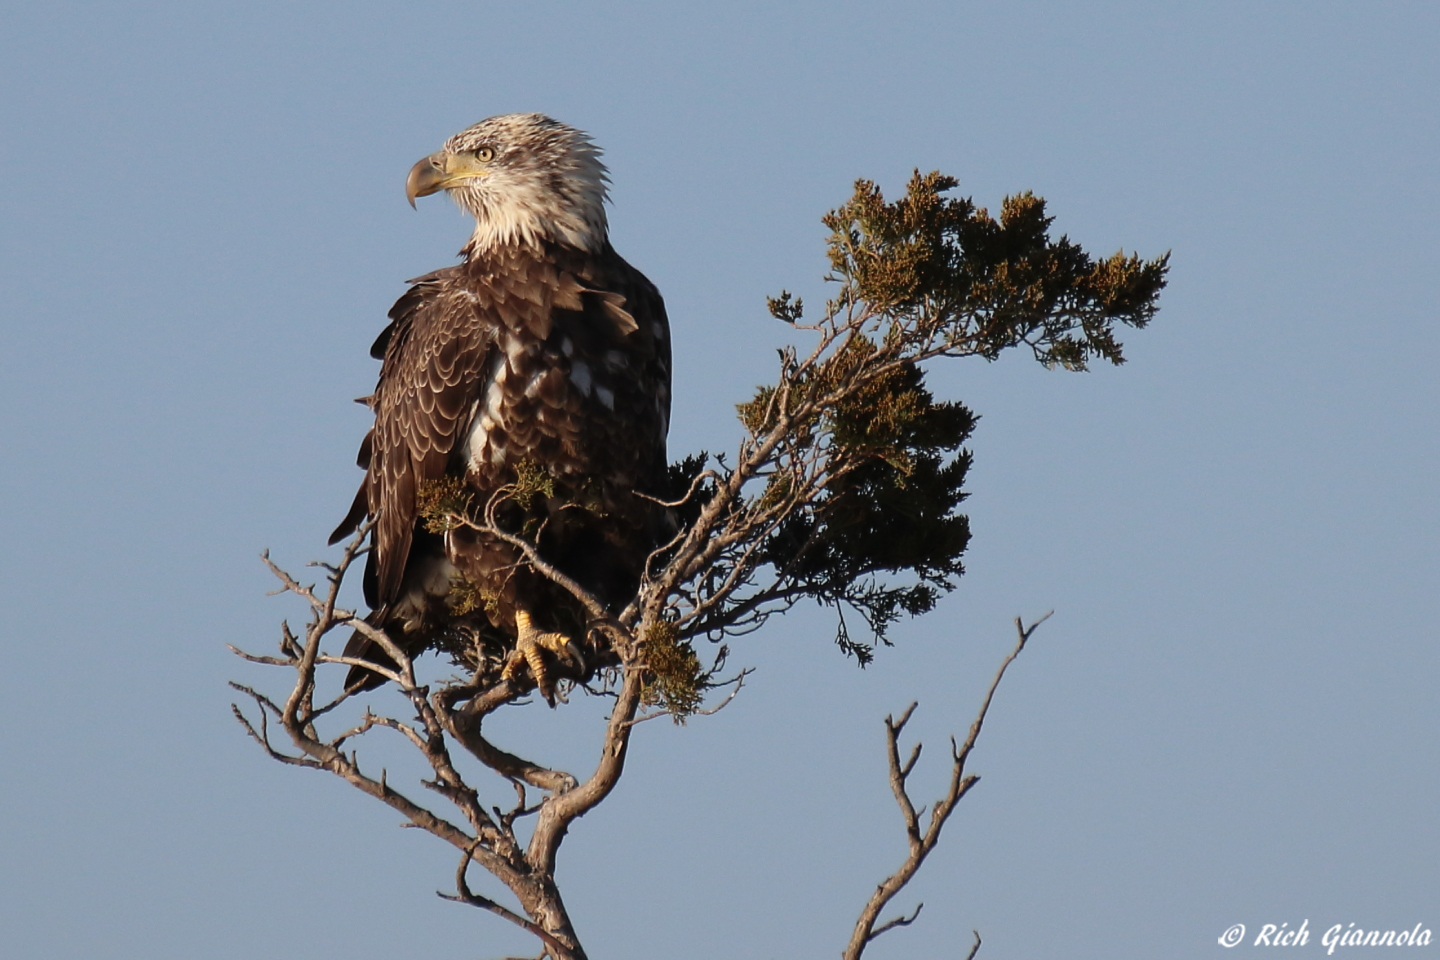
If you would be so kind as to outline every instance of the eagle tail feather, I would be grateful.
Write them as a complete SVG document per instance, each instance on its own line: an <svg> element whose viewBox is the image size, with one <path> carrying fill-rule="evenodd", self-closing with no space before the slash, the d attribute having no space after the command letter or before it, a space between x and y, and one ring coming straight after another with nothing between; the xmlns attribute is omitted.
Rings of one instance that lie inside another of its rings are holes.
<svg viewBox="0 0 1440 960"><path fill-rule="evenodd" d="M345 517L330 535L327 543L332 546L355 532L368 516L369 508L366 484L362 484L353 501L349 511Z"/></svg>

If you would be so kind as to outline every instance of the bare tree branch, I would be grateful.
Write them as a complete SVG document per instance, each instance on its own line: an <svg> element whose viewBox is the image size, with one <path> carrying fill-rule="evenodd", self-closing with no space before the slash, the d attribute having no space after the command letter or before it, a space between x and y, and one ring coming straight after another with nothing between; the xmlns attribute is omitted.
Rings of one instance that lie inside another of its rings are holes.
<svg viewBox="0 0 1440 960"><path fill-rule="evenodd" d="M543 805L526 856L532 868L549 876L553 874L558 847L571 823L603 801L618 781L623 771L634 719L641 700L642 674L641 670L627 670L617 700L612 708L602 747L600 761L590 778L574 789L552 797Z"/></svg>
<svg viewBox="0 0 1440 960"><path fill-rule="evenodd" d="M557 960L572 960L577 954L535 923L519 915L490 899L473 893L469 888L466 877L469 865L473 860L473 848L463 855L457 870L455 881L458 895L448 895L437 891L437 895L444 899L464 903L487 910L517 925L538 937L546 944L550 956Z"/></svg>
<svg viewBox="0 0 1440 960"><path fill-rule="evenodd" d="M871 940L893 928L907 926L914 922L924 906L923 902L917 904L913 912L907 917L899 915L887 921L875 928L871 935Z"/></svg>
<svg viewBox="0 0 1440 960"><path fill-rule="evenodd" d="M920 906L907 918L902 916L876 926L878 915L910 881L938 842L943 828L959 802L980 777L965 772L965 764L977 741L994 696L1009 666L1018 656L1039 625L1053 615L1052 610L1026 627L1020 618L1016 618L1017 641L1015 647L1003 661L988 688L964 744L957 749L952 738L952 767L947 793L934 806L927 826L922 831L920 818L909 796L907 780L920 754L920 744L916 744L906 761L901 762L898 741L917 704L912 702L898 718L886 717L886 742L890 784L900 810L908 841L908 853L900 868L879 885L862 910L842 957L846 960L859 960L868 944L884 933L896 927L909 925L918 915ZM979 936L977 932L971 958L979 950Z"/></svg>

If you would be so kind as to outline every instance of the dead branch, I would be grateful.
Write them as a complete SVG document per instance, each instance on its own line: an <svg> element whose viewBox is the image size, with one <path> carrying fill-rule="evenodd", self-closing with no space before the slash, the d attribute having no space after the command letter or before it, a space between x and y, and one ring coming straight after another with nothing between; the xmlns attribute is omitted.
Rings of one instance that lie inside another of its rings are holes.
<svg viewBox="0 0 1440 960"><path fill-rule="evenodd" d="M537 788L560 794L575 788L579 784L574 776L566 772L547 768L496 747L481 732L481 723L488 712L477 706L473 698L456 710L455 703L460 695L453 689L442 689L433 695L437 713L448 732L482 763L505 778L526 783Z"/></svg>
<svg viewBox="0 0 1440 960"><path fill-rule="evenodd" d="M631 664L625 671L618 697L611 711L603 742L600 761L591 777L574 789L551 797L542 806L525 858L533 869L547 876L553 876L556 855L559 845L571 823L603 801L613 789L622 774L633 727L632 722L640 704L643 685L642 670Z"/></svg>
<svg viewBox="0 0 1440 960"><path fill-rule="evenodd" d="M481 907L515 922L541 939L548 955L557 960L585 960L553 878L556 850L570 823L604 799L620 776L644 669L637 664L621 665L625 677L595 772L583 785L564 771L551 770L493 746L480 733L481 720L500 706L518 701L527 691L506 680L484 685L473 680L444 683L434 695L417 683L413 661L388 635L335 604L345 575L362 548L363 529L336 565L328 566L326 590L303 584L265 556L283 591L301 598L312 610L302 641L284 630L283 657L257 657L235 651L247 661L293 669L293 685L284 704L244 685L234 685L256 703L260 716L254 723L236 706L235 718L268 755L281 762L329 771L402 813L408 825L425 830L465 853L455 899ZM394 682L416 713L414 723L366 712L360 723L327 740L318 733L314 721L349 698L348 692L317 709L313 702L317 669L329 666L366 666ZM396 730L420 753L434 775L420 783L458 808L470 829L464 829L392 787L383 771L377 779L362 772L357 755L340 748L378 727ZM449 744L453 740L491 769L516 782L519 801L507 814L497 807L493 817L451 760ZM355 658L322 653L323 641L337 628L354 629L375 642L399 666L390 670ZM510 887L528 918L507 907L473 894L464 883L464 870L473 860ZM539 815L528 849L521 847L512 828L517 817ZM270 738L269 717L279 719L297 753L293 755L276 748ZM535 806L527 805L521 781L550 792ZM628 634L617 650L637 649ZM616 631L613 620L604 627Z"/></svg>
<svg viewBox="0 0 1440 960"><path fill-rule="evenodd" d="M457 895L449 895L437 891L437 895L443 899L475 906L493 913L528 931L543 941L554 960L576 960L577 954L538 925L490 899L473 893L468 886L467 878L468 868L473 859L473 848L464 852L455 877Z"/></svg>
<svg viewBox="0 0 1440 960"><path fill-rule="evenodd" d="M1026 627L1020 618L1016 618L1017 641L1015 647L1003 661L988 688L964 744L957 748L952 736L951 747L952 768L947 792L932 808L928 823L922 828L923 808L917 811L910 797L907 782L921 753L921 745L917 742L904 762L900 761L899 738L917 706L912 702L897 719L887 716L885 720L889 781L900 810L909 848L906 858L898 870L880 883L862 910L842 957L846 960L859 960L868 944L889 930L911 924L920 913L921 904L907 917L901 915L877 926L876 921L889 902L908 884L938 842L942 830L958 803L978 780L979 776L965 773L965 764L978 739L993 698L1008 668L1024 648L1038 626L1052 615L1052 610ZM973 958L979 949L979 933L968 957Z"/></svg>

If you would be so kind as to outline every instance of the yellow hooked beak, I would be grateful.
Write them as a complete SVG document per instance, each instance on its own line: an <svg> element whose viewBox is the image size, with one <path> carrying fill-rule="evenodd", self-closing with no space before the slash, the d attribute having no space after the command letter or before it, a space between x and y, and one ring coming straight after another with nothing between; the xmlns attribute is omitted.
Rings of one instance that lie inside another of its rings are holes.
<svg viewBox="0 0 1440 960"><path fill-rule="evenodd" d="M484 165L473 155L466 153L454 154L441 151L424 158L412 167L406 180L406 197L413 209L416 198L426 196L454 186L463 181L483 175L487 172Z"/></svg>

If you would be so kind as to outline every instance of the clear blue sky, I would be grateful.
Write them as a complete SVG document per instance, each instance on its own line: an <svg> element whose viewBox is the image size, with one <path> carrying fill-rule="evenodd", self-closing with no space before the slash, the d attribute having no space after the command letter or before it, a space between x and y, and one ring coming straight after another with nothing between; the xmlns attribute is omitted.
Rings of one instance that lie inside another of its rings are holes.
<svg viewBox="0 0 1440 960"><path fill-rule="evenodd" d="M404 279L451 262L467 228L443 199L405 206L405 171L457 129L494 113L541 110L593 133L614 174L613 241L664 290L677 339L673 452L721 448L735 436L732 405L768 376L785 330L764 314L764 296L785 288L823 299L822 215L863 175L896 192L913 167L951 172L982 205L1027 188L1049 198L1057 228L1096 253L1173 251L1173 277L1154 327L1129 337L1127 366L1074 376L1014 360L937 367L936 384L980 413L969 504L975 535L963 586L862 673L836 652L825 617L800 613L734 649L758 673L740 700L714 719L641 727L628 776L610 802L577 824L562 854L561 881L592 957L835 957L867 893L901 858L903 837L884 779L881 717L918 698L919 796L939 795L945 734L962 730L1011 637L1010 618L1056 610L1001 692L972 767L983 776L908 898L927 902L919 922L872 947L875 959L958 955L978 927L985 957L1212 958L1230 924L1440 928L1437 484L1440 14L1430 3L896 3L560 4L10 4L0 15L0 269L5 347L0 352L0 637L0 939L7 958L488 958L532 947L493 918L436 899L455 868L452 853L341 783L266 761L229 718L227 678L267 679L228 656L224 643L267 649L294 604L267 596L262 547L292 566L320 556L360 477L352 462L376 368L366 353ZM510 725L516 744L584 771L600 711L523 711ZM368 755L402 770L399 754L377 743Z"/></svg>

